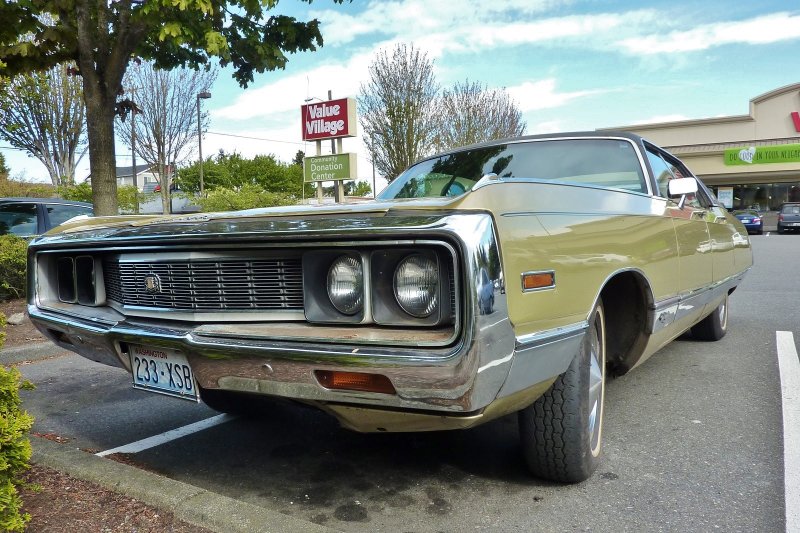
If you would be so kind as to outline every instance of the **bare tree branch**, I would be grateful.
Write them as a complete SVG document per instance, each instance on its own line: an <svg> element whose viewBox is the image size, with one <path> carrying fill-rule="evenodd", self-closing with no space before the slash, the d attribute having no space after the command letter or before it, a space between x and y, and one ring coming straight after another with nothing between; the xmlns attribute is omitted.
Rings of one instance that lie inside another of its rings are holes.
<svg viewBox="0 0 800 533"><path fill-rule="evenodd" d="M359 120L362 127L364 141L371 153L376 167L389 182L412 163L431 152L435 131L434 116L432 112L438 88L433 73L433 64L426 55L413 47L400 44L390 53L382 51L369 67L370 81L361 87L359 98Z"/></svg>
<svg viewBox="0 0 800 533"><path fill-rule="evenodd" d="M519 136L525 133L526 124L522 119L520 109L504 89L489 89L477 82L466 81L462 83L456 83L451 90L444 90L438 101L436 108L437 137L434 142L438 152L461 146L492 140Z"/></svg>
<svg viewBox="0 0 800 533"><path fill-rule="evenodd" d="M45 71L22 75L0 82L0 137L13 146L25 151L42 162L48 170L52 183L57 186L74 183L76 167L85 152L86 143L85 126L85 110L81 80L67 74L67 65L60 65Z"/></svg>
<svg viewBox="0 0 800 533"><path fill-rule="evenodd" d="M215 70L193 70L189 69L163 70L155 69L151 63L144 63L138 66L130 65L124 81L124 86L139 110L134 121L136 132L136 155L146 162L157 167L165 213L169 212L169 193L170 179L169 166L184 161L193 151L197 144L197 94L208 89L213 83L217 75ZM131 123L117 125L117 134L126 145L131 146ZM208 123L208 115L204 112L201 121L205 130Z"/></svg>

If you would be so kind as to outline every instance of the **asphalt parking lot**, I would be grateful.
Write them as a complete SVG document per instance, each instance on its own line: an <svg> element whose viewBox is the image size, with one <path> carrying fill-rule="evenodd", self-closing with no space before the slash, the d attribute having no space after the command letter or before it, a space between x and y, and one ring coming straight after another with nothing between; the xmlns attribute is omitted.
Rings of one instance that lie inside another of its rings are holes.
<svg viewBox="0 0 800 533"><path fill-rule="evenodd" d="M800 258L800 235L753 236L756 265L731 300L730 333L718 343L703 343L685 337L673 342L641 367L609 383L606 409L605 456L599 471L588 482L567 486L541 482L525 474L516 434L516 418L510 416L472 430L456 432L363 435L343 430L327 414L279 402L262 418L221 418L207 407L131 389L129 376L120 370L97 365L75 355L55 353L44 347L20 369L38 388L24 394L25 406L37 419L34 431L63 435L66 445L34 438L34 460L107 485L155 505L175 511L179 517L217 531L639 531L785 531L784 437L776 332L788 332L800 339L799 289L787 281ZM126 456L133 467L97 455L148 439L159 439ZM5 351L0 356L4 361L21 354Z"/></svg>

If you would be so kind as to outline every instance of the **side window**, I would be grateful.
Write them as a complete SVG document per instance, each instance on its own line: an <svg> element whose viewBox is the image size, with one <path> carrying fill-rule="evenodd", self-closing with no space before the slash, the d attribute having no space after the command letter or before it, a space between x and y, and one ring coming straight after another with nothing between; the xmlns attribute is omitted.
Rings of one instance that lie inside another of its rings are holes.
<svg viewBox="0 0 800 533"><path fill-rule="evenodd" d="M648 146L647 151L647 155L649 163L657 183L658 189L658 195L668 199L668 192L667 185L670 180L676 177L673 173L670 167L659 154L653 151Z"/></svg>
<svg viewBox="0 0 800 533"><path fill-rule="evenodd" d="M698 190L697 194L688 195L686 201L686 205L697 208L702 208L709 207L711 203L705 196L703 192L703 186L698 183ZM690 177L694 177L692 173L678 160L665 155L665 160L669 166L671 171L676 178Z"/></svg>
<svg viewBox="0 0 800 533"><path fill-rule="evenodd" d="M49 219L49 225L51 228L59 225L74 217L81 215L91 215L92 213L91 209L81 206L54 204L47 204L46 209Z"/></svg>
<svg viewBox="0 0 800 533"><path fill-rule="evenodd" d="M0 205L0 235L10 234L22 237L28 237L37 234L37 205L32 203L10 203Z"/></svg>

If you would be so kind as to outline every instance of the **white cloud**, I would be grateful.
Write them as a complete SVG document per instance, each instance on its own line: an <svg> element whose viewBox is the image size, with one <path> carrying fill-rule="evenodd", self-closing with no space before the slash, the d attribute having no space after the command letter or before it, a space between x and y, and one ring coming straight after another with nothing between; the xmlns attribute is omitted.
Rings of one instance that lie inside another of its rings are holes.
<svg viewBox="0 0 800 533"><path fill-rule="evenodd" d="M362 53L352 56L344 63L326 64L299 74L283 77L279 81L256 88L251 88L241 94L232 105L213 110L211 114L214 120L221 119L240 120L269 117L279 113L296 110L299 118L299 110L306 97L315 97L326 99L328 90L332 91L334 98L345 97L354 97L358 91L361 81L367 78L368 66L373 57L371 49L368 53Z"/></svg>
<svg viewBox="0 0 800 533"><path fill-rule="evenodd" d="M575 99L601 93L601 91L591 90L568 92L558 92L556 89L556 80L552 78L532 82L529 81L517 86L507 88L507 91L516 102L523 113L530 111L560 107Z"/></svg>
<svg viewBox="0 0 800 533"><path fill-rule="evenodd" d="M648 35L621 40L618 44L629 53L639 55L663 54L696 51L729 44L765 44L788 40L800 39L800 15L795 15L785 12L781 12L742 21L713 23L699 26L683 31L675 31L665 34Z"/></svg>

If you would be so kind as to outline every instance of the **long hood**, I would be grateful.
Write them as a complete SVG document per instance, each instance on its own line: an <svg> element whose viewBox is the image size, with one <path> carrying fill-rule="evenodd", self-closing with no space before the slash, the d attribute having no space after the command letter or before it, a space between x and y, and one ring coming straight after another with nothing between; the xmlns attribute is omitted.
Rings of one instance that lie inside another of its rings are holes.
<svg viewBox="0 0 800 533"><path fill-rule="evenodd" d="M33 248L46 244L71 245L99 239L109 240L200 240L225 238L231 240L246 239L258 235L270 234L271 238L296 238L305 233L317 235L357 230L373 231L389 228L436 225L441 218L458 207L459 200L450 198L359 202L355 203L289 206L228 212L159 216L138 215L99 217L62 225L31 242Z"/></svg>

